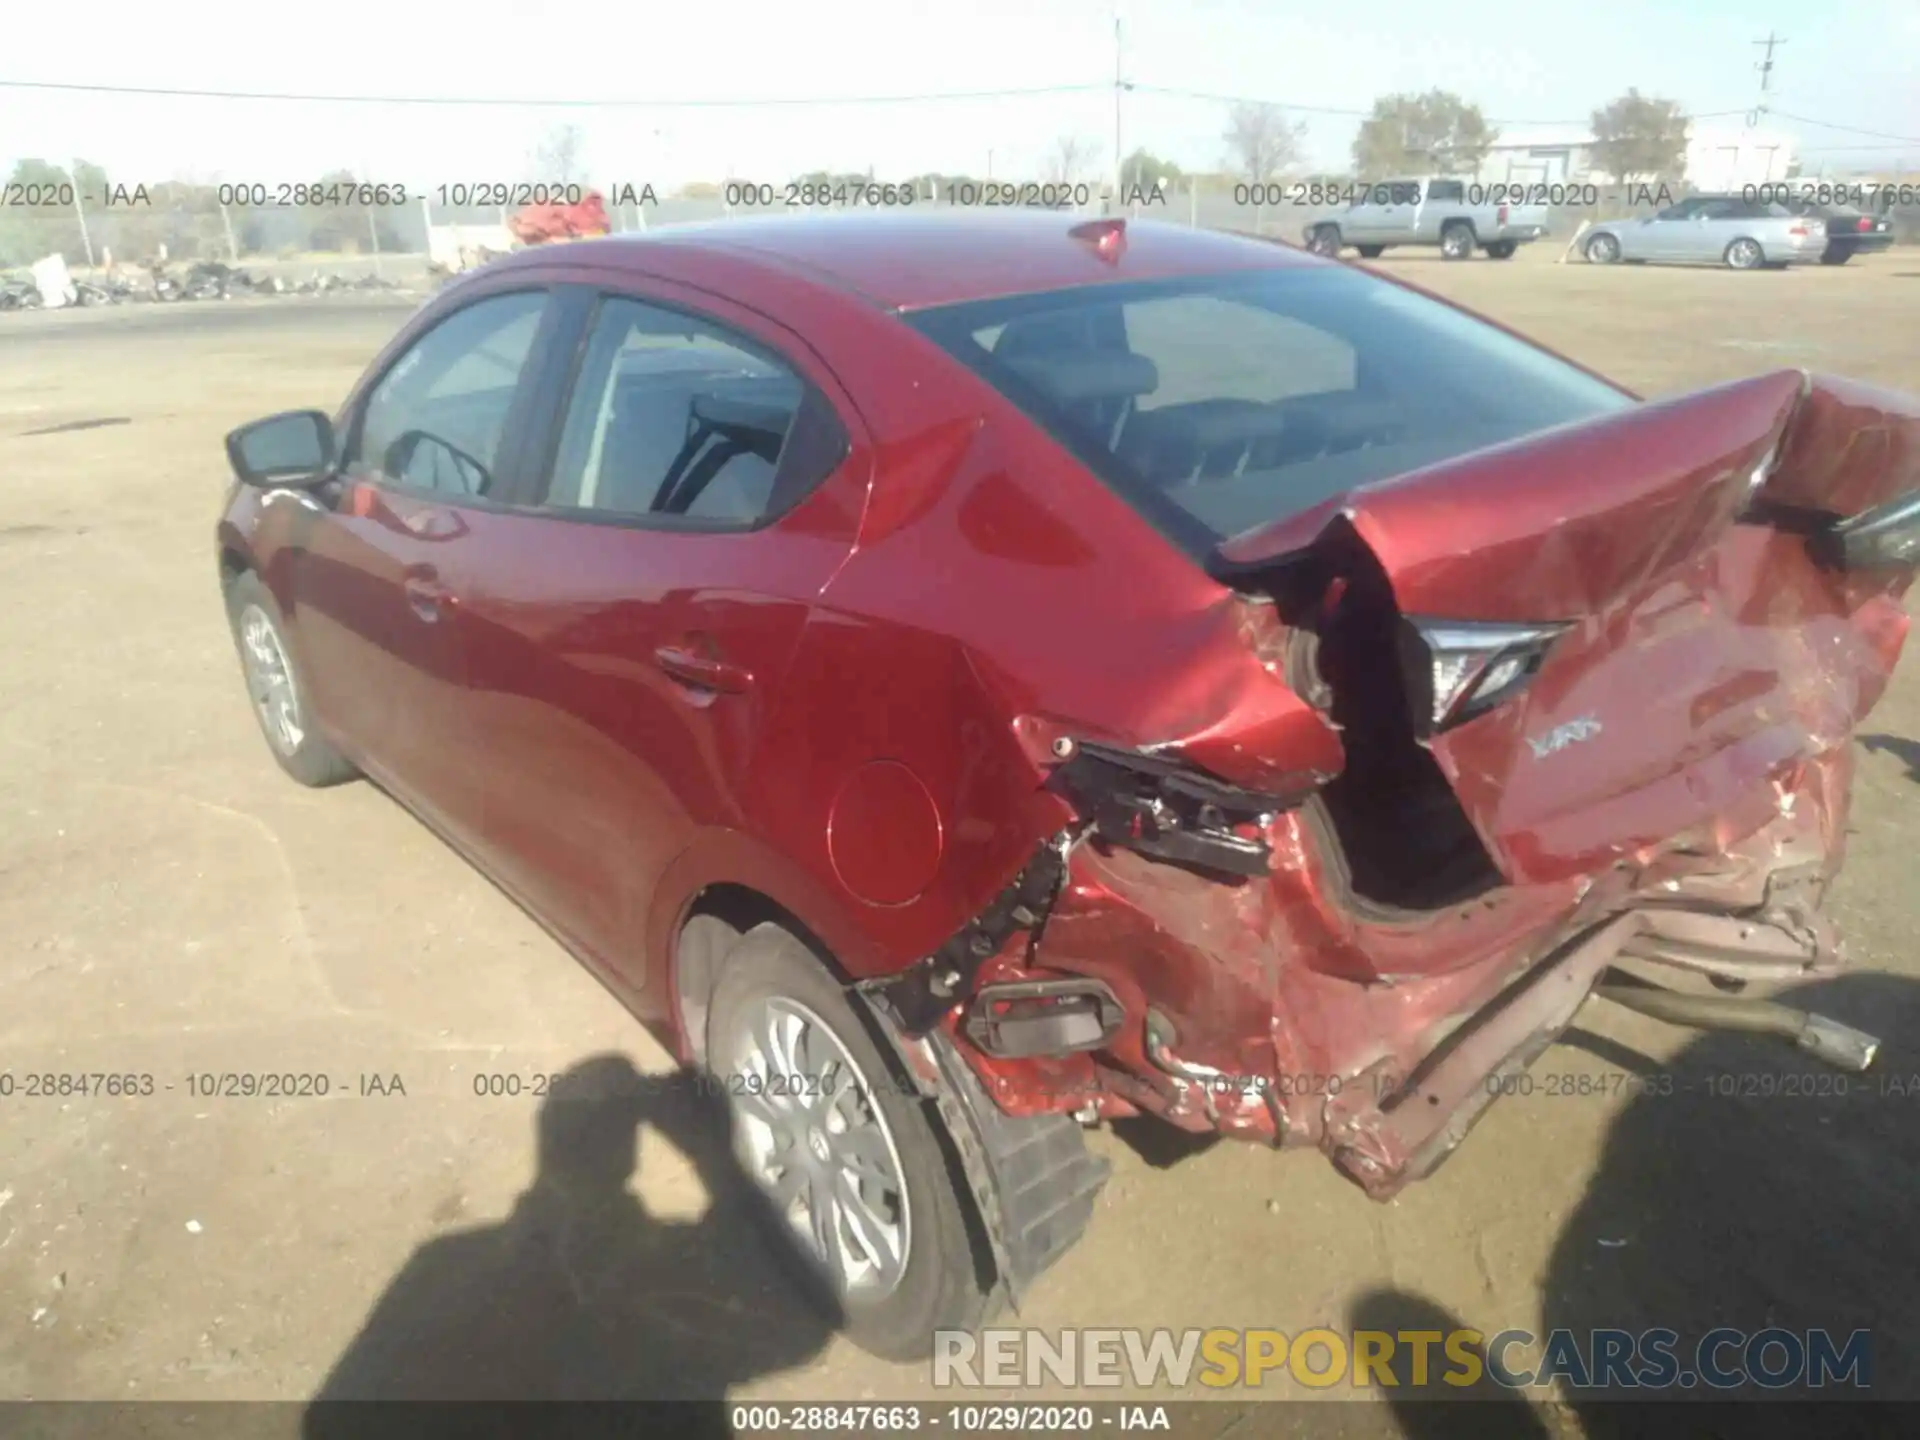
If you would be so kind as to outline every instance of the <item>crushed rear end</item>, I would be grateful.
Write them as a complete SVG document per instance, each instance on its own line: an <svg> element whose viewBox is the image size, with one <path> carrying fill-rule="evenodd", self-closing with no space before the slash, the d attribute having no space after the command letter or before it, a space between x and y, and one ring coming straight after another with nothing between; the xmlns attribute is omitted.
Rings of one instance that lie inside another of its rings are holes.
<svg viewBox="0 0 1920 1440"><path fill-rule="evenodd" d="M1096 734L1035 715L1015 723L1025 752L1073 817L994 904L921 966L873 986L910 1032L945 1027L1004 1111L1110 1117L1149 1112L1187 1129L1322 1149L1377 1198L1427 1173L1452 1151L1502 1086L1553 1041L1596 992L1680 1023L1774 1030L1833 1063L1864 1069L1874 1042L1833 1023L1709 991L1797 981L1841 966L1841 946L1821 902L1844 853L1853 731L1883 695L1908 630L1901 600L1920 557L1920 402L1850 383L1785 371L1556 428L1357 490L1217 546L1209 567L1232 592L1231 646L1195 655L1220 703L1204 724L1177 735ZM1306 706L1284 715L1269 702L1278 681Z"/></svg>

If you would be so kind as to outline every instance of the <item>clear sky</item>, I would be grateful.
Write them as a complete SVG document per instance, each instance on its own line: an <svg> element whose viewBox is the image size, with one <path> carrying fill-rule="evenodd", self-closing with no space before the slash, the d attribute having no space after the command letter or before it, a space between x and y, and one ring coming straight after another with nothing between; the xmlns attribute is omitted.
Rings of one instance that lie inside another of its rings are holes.
<svg viewBox="0 0 1920 1440"><path fill-rule="evenodd" d="M1774 118L1771 124L1798 136L1804 158L1834 166L1920 169L1920 0L1614 0L1603 6L1482 0L1381 0L1335 5L1226 0L962 0L934 5L885 0L730 0L701 4L407 6L358 0L289 7L213 0L162 15L127 0L78 7L54 44L8 44L0 55L0 80L197 89L498 99L585 98L636 102L612 108L434 107L86 94L0 87L0 166L24 155L100 162L115 178L287 181L342 168L417 190L448 181L531 179L531 151L554 125L578 125L591 179L671 187L693 179L781 179L810 169L875 170L882 179L932 170L1037 179L1063 136L1082 139L1101 171L1112 165L1115 13L1123 20L1123 73L1137 84L1300 106L1311 163L1342 168L1358 120L1324 111L1363 111L1383 92L1444 87L1476 102L1510 134L1543 122L1577 122L1629 86L1680 101L1691 113L1743 111L1759 98L1756 39L1776 30L1775 111L1884 134L1887 139ZM1225 105L1138 90L1122 102L1123 147L1142 145L1191 169L1222 167ZM766 105L664 104L786 98L822 100L1085 85L1088 93L930 103Z"/></svg>

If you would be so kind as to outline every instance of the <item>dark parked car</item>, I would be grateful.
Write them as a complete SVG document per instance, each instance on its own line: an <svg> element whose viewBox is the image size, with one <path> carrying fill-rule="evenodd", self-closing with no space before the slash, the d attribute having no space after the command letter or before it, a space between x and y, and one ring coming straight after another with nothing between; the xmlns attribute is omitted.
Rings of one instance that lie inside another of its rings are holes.
<svg viewBox="0 0 1920 1440"><path fill-rule="evenodd" d="M1895 239L1891 222L1883 215L1871 215L1855 207L1802 200L1789 200L1788 207L1797 215L1822 221L1829 241L1821 256L1821 264L1844 265L1856 255L1876 253L1890 249Z"/></svg>
<svg viewBox="0 0 1920 1440"><path fill-rule="evenodd" d="M228 437L236 483L217 529L219 577L258 719L281 767L309 786L372 776L526 906L680 1055L720 1079L737 1110L740 1154L871 1349L906 1358L1028 1286L1084 1229L1106 1171L1081 1145L1081 1125L1145 1113L1187 1130L1322 1150L1377 1198L1434 1168L1496 1095L1596 994L1686 1024L1772 1029L1836 1064L1865 1068L1875 1041L1828 1020L1703 989L1798 980L1841 964L1819 904L1846 835L1852 733L1887 685L1908 626L1900 601L1920 556L1920 403L1846 382L1781 371L1654 404L1417 289L1276 244L1169 226L1018 213L752 220L525 251L450 285L403 328L337 412L277 415Z"/></svg>

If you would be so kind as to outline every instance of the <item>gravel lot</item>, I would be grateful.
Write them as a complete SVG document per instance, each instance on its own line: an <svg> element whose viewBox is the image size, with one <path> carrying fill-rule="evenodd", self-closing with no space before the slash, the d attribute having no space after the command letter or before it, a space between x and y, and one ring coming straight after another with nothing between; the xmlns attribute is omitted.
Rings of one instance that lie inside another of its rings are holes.
<svg viewBox="0 0 1920 1440"><path fill-rule="evenodd" d="M551 1221L519 1202L536 1170L534 1098L476 1098L477 1074L554 1072L612 1051L657 1071L666 1058L538 926L372 786L307 793L281 777L249 718L215 586L211 528L227 480L220 438L234 423L284 407L333 404L408 310L390 299L329 298L0 315L0 1068L17 1086L0 1104L0 1398L306 1399L320 1391L376 1305L384 1317L334 1386L351 1392L365 1366L396 1365L460 1393L845 1397L922 1395L926 1375L868 1359L794 1306L762 1247L653 1125L642 1128L632 1200ZM1814 1074L1783 1046L1687 1034L1598 1006L1538 1071L1602 1077L1597 1096L1519 1096L1497 1107L1443 1172L1387 1207L1373 1205L1316 1156L1094 1140L1117 1164L1090 1238L1047 1279L1019 1323L1055 1326L1504 1327L1872 1328L1875 1394L1920 1399L1913 1196L1920 1191L1920 888L1920 684L1909 661L1864 733L1849 866L1837 900L1860 972L1821 988L1820 1008L1887 1035L1878 1081L1843 1096L1726 1098L1702 1092L1715 1073ZM1414 258L1384 264L1655 395L1781 367L1806 365L1920 392L1920 253L1901 251L1837 269L1751 274L1552 264L1545 249L1507 264ZM313 1071L333 1081L325 1099L205 1098L189 1076ZM150 1096L24 1098L35 1072L153 1074ZM1685 1093L1632 1098L1625 1074L1672 1073ZM1391 1409L1369 1401L1341 1424L1400 1434ZM1604 1407L1556 1421L1611 1434Z"/></svg>

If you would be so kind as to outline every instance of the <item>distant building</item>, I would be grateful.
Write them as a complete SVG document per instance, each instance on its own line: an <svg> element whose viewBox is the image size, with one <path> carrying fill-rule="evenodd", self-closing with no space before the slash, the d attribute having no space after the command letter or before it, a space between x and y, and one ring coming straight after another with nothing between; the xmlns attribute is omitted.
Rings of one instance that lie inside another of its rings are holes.
<svg viewBox="0 0 1920 1440"><path fill-rule="evenodd" d="M1798 160L1794 138L1779 131L1755 127L1695 124L1690 127L1682 180L1697 190L1738 190L1745 186L1785 179ZM1561 183L1651 178L1608 176L1598 170L1594 155L1594 138L1585 127L1552 127L1501 133L1473 177L1484 183Z"/></svg>
<svg viewBox="0 0 1920 1440"><path fill-rule="evenodd" d="M1593 137L1587 127L1563 126L1528 129L1501 133L1473 177L1483 183L1560 184L1587 180L1593 171L1592 153Z"/></svg>
<svg viewBox="0 0 1920 1440"><path fill-rule="evenodd" d="M1690 128L1686 160L1686 181L1697 189L1725 191L1785 179L1797 166L1797 151L1793 138L1780 132L1761 128L1697 125Z"/></svg>

